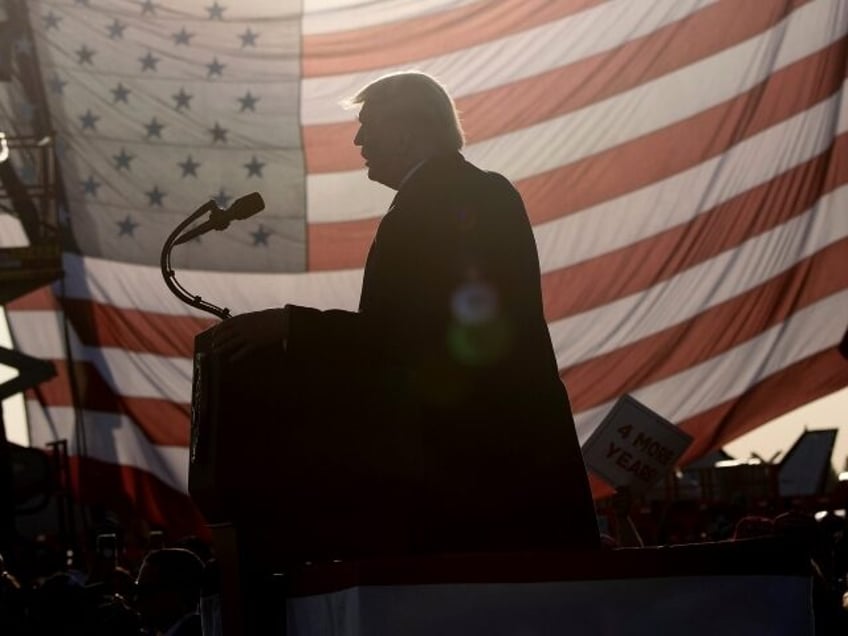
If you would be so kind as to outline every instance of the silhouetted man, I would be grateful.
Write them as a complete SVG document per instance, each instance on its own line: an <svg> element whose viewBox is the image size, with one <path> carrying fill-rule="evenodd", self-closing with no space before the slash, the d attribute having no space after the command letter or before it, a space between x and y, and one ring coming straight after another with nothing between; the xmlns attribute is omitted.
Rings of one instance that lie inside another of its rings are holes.
<svg viewBox="0 0 848 636"><path fill-rule="evenodd" d="M156 634L167 636L201 636L201 623L198 611L204 566L201 560L190 551L179 548L166 548L148 553L143 561L135 585L135 604L145 624L156 630Z"/></svg>
<svg viewBox="0 0 848 636"><path fill-rule="evenodd" d="M399 514L408 516L413 550L484 550L598 546L598 533L583 461L543 313L539 264L533 234L520 195L503 176L475 168L460 153L464 139L453 101L438 82L424 73L408 72L385 76L366 86L349 101L360 109L355 145L361 148L369 178L398 191L380 225L366 261L358 313L291 306L234 317L217 328L216 349L237 359L259 348L278 347L294 368L325 369L320 383L326 399L343 404L338 413L375 452L361 461L387 464L384 481L404 487L409 503Z"/></svg>

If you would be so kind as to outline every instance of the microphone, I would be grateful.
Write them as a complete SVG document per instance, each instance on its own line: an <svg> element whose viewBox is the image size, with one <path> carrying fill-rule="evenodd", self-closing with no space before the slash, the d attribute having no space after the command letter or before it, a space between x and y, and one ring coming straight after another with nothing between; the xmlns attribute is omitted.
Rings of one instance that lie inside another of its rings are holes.
<svg viewBox="0 0 848 636"><path fill-rule="evenodd" d="M213 230L223 230L227 228L231 221L245 219L258 213L265 208L264 200L257 191L239 198L230 206L223 211L214 201L209 201L213 208L210 214L209 220L186 232L175 241L174 245L182 244Z"/></svg>

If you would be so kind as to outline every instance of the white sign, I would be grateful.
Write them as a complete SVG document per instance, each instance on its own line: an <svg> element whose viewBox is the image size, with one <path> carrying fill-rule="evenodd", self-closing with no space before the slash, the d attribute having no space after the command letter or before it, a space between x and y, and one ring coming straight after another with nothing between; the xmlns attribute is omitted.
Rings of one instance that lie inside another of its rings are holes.
<svg viewBox="0 0 848 636"><path fill-rule="evenodd" d="M664 477L691 443L693 438L630 396L626 395L620 398L587 441L582 450L587 466L616 488L627 487L634 493L644 492Z"/></svg>

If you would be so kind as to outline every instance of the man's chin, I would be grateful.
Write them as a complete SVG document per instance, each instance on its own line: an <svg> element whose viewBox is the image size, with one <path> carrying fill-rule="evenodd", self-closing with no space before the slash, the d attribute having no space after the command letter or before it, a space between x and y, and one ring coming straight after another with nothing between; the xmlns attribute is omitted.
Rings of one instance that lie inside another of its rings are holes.
<svg viewBox="0 0 848 636"><path fill-rule="evenodd" d="M368 179L386 186L389 187L394 187L389 184L385 178L385 175L381 175L380 171L375 169L371 166L367 166L367 175Z"/></svg>

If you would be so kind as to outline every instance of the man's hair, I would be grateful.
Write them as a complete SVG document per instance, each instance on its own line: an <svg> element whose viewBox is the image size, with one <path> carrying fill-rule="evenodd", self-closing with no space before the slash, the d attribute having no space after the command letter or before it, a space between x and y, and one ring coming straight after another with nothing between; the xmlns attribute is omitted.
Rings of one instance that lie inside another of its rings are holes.
<svg viewBox="0 0 848 636"><path fill-rule="evenodd" d="M464 135L455 104L443 84L428 74L417 71L403 71L382 76L362 88L354 95L342 103L349 108L367 103L370 108L410 126L417 133L427 135L442 151L455 151L461 149L464 143Z"/></svg>

